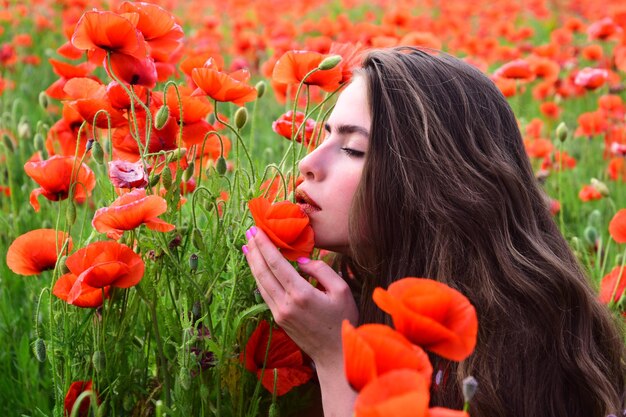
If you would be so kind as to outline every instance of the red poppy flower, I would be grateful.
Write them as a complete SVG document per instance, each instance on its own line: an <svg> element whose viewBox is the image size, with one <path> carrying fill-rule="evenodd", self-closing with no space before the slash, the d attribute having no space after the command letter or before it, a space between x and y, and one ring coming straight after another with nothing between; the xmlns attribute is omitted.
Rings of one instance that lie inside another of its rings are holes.
<svg viewBox="0 0 626 417"><path fill-rule="evenodd" d="M36 229L22 235L15 239L8 249L6 257L7 266L16 274L25 275L37 275L44 271L55 267L59 254L66 240L68 240L68 251L72 250L72 240L67 233L50 229Z"/></svg>
<svg viewBox="0 0 626 417"><path fill-rule="evenodd" d="M73 299L71 303L69 301L69 295L78 278L74 273L68 273L61 276L54 285L52 293L60 299L80 308L95 308L100 307L103 303L103 295L108 298L110 290L110 285L102 288L91 287L84 283L80 285L80 291L78 295L73 295Z"/></svg>
<svg viewBox="0 0 626 417"><path fill-rule="evenodd" d="M82 50L119 53L133 56L138 59L144 59L147 55L146 43L142 35L136 28L132 21L126 17L116 13L108 11L94 11L85 12L77 23L71 39L72 44L77 48Z"/></svg>
<svg viewBox="0 0 626 417"><path fill-rule="evenodd" d="M457 361L461 361L470 355L475 347L478 328L477 316L474 308L464 295L442 283L429 279L408 277L396 281L389 286L388 290L376 288L373 294L374 301L381 309L391 315L395 328L412 342L445 358Z"/></svg>
<svg viewBox="0 0 626 417"><path fill-rule="evenodd" d="M109 177L114 186L120 188L145 188L148 184L148 176L144 169L142 161L132 162L121 160L114 160L109 162L108 161L109 171Z"/></svg>
<svg viewBox="0 0 626 417"><path fill-rule="evenodd" d="M64 416L70 416L74 404L80 395L81 394L86 391L93 391L93 385L91 380L87 381L76 381L71 384L66 394L64 401ZM89 416L89 411L91 399L88 397L81 402L78 412L77 417L85 417Z"/></svg>
<svg viewBox="0 0 626 417"><path fill-rule="evenodd" d="M464 411L460 410L454 410L442 407L433 407L428 410L428 417L470 417L468 413Z"/></svg>
<svg viewBox="0 0 626 417"><path fill-rule="evenodd" d="M301 130L297 138L297 142L303 143L302 139L304 136L304 142L305 146L308 146L315 130L316 125L314 120L309 118L305 120L305 115L303 112L297 111L295 117L295 126L293 123L294 118L292 109L284 114L280 116L277 120L272 123L272 130L287 139L291 140L293 135L299 130L304 122L305 126Z"/></svg>
<svg viewBox="0 0 626 417"><path fill-rule="evenodd" d="M272 79L277 82L285 84L299 84L310 71L316 68L328 56L317 52L292 50L283 54L276 63L273 70ZM304 84L318 86L325 91L333 91L338 88L343 77L341 66L338 65L329 70L318 70L305 79Z"/></svg>
<svg viewBox="0 0 626 417"><path fill-rule="evenodd" d="M342 59L338 66L341 68L342 73L342 77L340 81L341 84L349 82L352 78L352 74L354 69L360 66L365 48L362 44L342 43L333 42L328 50L329 55L340 55Z"/></svg>
<svg viewBox="0 0 626 417"><path fill-rule="evenodd" d="M574 84L585 88L589 90L595 89L605 84L608 79L608 71L604 69L586 67L579 71L576 76L574 80Z"/></svg>
<svg viewBox="0 0 626 417"><path fill-rule="evenodd" d="M70 193L70 188L73 188L73 197L76 202L80 203L84 202L91 193L95 186L95 176L89 167L83 163L78 167L78 163L73 156L65 156L55 155L47 160L36 162L28 162L24 165L24 169L27 175L37 182L41 187L32 191L30 197L30 204L38 213L40 206L37 197L41 195L52 201L58 201L68 198Z"/></svg>
<svg viewBox="0 0 626 417"><path fill-rule="evenodd" d="M287 186L287 191L285 192L284 184L280 176L277 175L272 178L265 181L261 184L260 189L262 192L262 196L271 202L275 202L277 199L284 200L293 192L294 186L291 175L287 176L285 179ZM304 180L303 176L299 175L296 179L296 183L295 186L298 187Z"/></svg>
<svg viewBox="0 0 626 417"><path fill-rule="evenodd" d="M261 228L268 236L273 243L278 247L285 258L294 261L300 257L305 257L309 256L314 246L314 235L313 230L309 223L309 218L299 206L288 201L283 201L273 204L262 196L248 201L249 208L257 227Z"/></svg>
<svg viewBox="0 0 626 417"><path fill-rule="evenodd" d="M133 229L144 223L148 229L163 232L167 232L172 230L176 227L156 217L167 210L167 202L162 198L155 195L146 195L146 189L135 189L130 192L119 197L108 207L101 208L96 211L92 221L92 226L99 232L106 233L109 238L118 240L124 231Z"/></svg>
<svg viewBox="0 0 626 417"><path fill-rule="evenodd" d="M119 53L110 55L110 63L111 67L106 67L107 72L112 79L111 70L115 76L127 84L152 88L156 86L158 75L155 60L151 57L138 58L132 55Z"/></svg>
<svg viewBox="0 0 626 417"><path fill-rule="evenodd" d="M257 92L254 86L247 84L251 74L246 70L239 70L229 74L218 70L213 58L209 58L202 68L194 68L192 71L192 79L198 88L192 93L192 96L206 95L220 102L232 102L238 105L242 105L247 102L253 101L257 96Z"/></svg>
<svg viewBox="0 0 626 417"><path fill-rule="evenodd" d="M601 193L592 185L584 185L580 191L578 195L579 199L584 202L587 202L600 199L603 197Z"/></svg>
<svg viewBox="0 0 626 417"><path fill-rule="evenodd" d="M516 79L524 81L528 81L534 79L534 73L531 67L529 62L523 59L518 59L503 65L494 72L494 76L501 78Z"/></svg>
<svg viewBox="0 0 626 417"><path fill-rule="evenodd" d="M593 40L597 39L601 40L605 40L611 37L622 33L622 28L614 21L609 17L600 20L593 23L587 28L587 32L589 40Z"/></svg>
<svg viewBox="0 0 626 417"><path fill-rule="evenodd" d="M411 370L403 369L389 372L374 380L363 389L356 398L354 409L356 417L428 417L428 407L430 398L429 387L429 382L421 373Z"/></svg>
<svg viewBox="0 0 626 417"><path fill-rule="evenodd" d="M626 243L626 209L621 209L616 213L612 219L609 224L609 232L613 239L618 243Z"/></svg>
<svg viewBox="0 0 626 417"><path fill-rule="evenodd" d="M599 301L605 304L612 302L618 302L622 296L626 287L626 272L624 267L616 266L602 279L600 286Z"/></svg>
<svg viewBox="0 0 626 417"><path fill-rule="evenodd" d="M534 158L544 158L550 155L552 151L554 146L550 140L544 138L540 138L534 139L524 139L523 142L527 153L529 157Z"/></svg>
<svg viewBox="0 0 626 417"><path fill-rule="evenodd" d="M582 135L590 137L603 133L608 129L608 123L605 114L601 111L594 111L592 112L586 112L579 115L577 120L578 122L578 127L575 133L577 137L578 136Z"/></svg>
<svg viewBox="0 0 626 417"><path fill-rule="evenodd" d="M410 369L422 373L429 383L432 375L432 367L426 353L419 347L411 343L402 335L386 325L378 324L372 324L362 325L356 329L345 319L342 325L342 335L345 371L349 383L358 392L374 379L391 371L401 369Z"/></svg>
<svg viewBox="0 0 626 417"><path fill-rule="evenodd" d="M121 111L113 107L106 93L106 87L98 81L88 78L72 78L65 83L64 91L71 100L67 102L67 106L76 111L84 121L90 124L94 124L94 117L98 114L95 120L95 126L102 128L108 128L110 120L111 127L118 127L129 123ZM107 112L108 118L103 112Z"/></svg>
<svg viewBox="0 0 626 417"><path fill-rule="evenodd" d="M270 324L263 319L259 324L250 337L246 345L245 350L240 356L240 360L248 371L255 373L265 388L270 392L274 393L274 373L277 373L276 388L276 395L280 396L285 394L295 387L306 383L312 376L313 372L310 366L305 364L305 356L301 349L290 338L282 328L274 327L271 331L271 340L270 336Z"/></svg>

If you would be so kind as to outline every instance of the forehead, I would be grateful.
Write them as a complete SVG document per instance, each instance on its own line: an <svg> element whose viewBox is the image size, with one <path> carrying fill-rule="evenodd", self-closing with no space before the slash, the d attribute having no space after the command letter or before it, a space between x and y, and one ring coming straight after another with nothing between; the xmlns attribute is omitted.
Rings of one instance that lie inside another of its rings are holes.
<svg viewBox="0 0 626 417"><path fill-rule="evenodd" d="M330 116L329 115L328 123L331 127L340 124L347 124L360 126L369 129L371 122L367 94L367 89L365 81L362 76L356 76L353 80L343 91L340 95Z"/></svg>

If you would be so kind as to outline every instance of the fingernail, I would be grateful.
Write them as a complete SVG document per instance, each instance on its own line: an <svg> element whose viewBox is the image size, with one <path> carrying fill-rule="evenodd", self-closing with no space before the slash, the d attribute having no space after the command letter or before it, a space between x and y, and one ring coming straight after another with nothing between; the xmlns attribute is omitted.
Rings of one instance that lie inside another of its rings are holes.
<svg viewBox="0 0 626 417"><path fill-rule="evenodd" d="M247 245L243 245L242 248L242 253L243 251L244 255L247 255L249 253L249 249L248 249Z"/></svg>
<svg viewBox="0 0 626 417"><path fill-rule="evenodd" d="M305 257L298 257L296 261L300 264L306 264L310 262L311 260L309 258Z"/></svg>
<svg viewBox="0 0 626 417"><path fill-rule="evenodd" d="M252 226L249 230L252 236L256 236L258 229L257 230L256 226Z"/></svg>
<svg viewBox="0 0 626 417"><path fill-rule="evenodd" d="M253 237L252 231L251 233L251 229L248 229L245 234L245 235L248 241L249 240Z"/></svg>

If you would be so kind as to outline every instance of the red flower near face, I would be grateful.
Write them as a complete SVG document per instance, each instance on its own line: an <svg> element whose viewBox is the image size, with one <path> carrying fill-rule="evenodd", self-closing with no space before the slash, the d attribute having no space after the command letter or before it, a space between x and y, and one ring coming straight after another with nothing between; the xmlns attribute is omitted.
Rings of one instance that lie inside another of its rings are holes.
<svg viewBox="0 0 626 417"><path fill-rule="evenodd" d="M263 319L250 337L246 345L245 350L240 356L240 360L248 371L255 373L265 388L270 392L274 392L274 373L277 373L276 388L276 395L280 396L285 394L295 387L304 384L312 377L313 371L305 362L305 356L301 349L291 340L284 330L275 326L271 331L271 340L270 336L270 324ZM265 360L267 350L267 360Z"/></svg>
<svg viewBox="0 0 626 417"><path fill-rule="evenodd" d="M299 84L310 71L316 68L328 56L317 52L292 50L287 52L279 58L274 67L272 75L272 79L278 83L289 84ZM316 71L304 80L304 84L318 86L325 91L333 91L338 88L343 77L341 65L338 65L329 70L320 70Z"/></svg>
<svg viewBox="0 0 626 417"><path fill-rule="evenodd" d="M585 88L589 90L595 89L604 85L608 78L608 71L604 69L586 67L579 71L576 76L574 80L574 84Z"/></svg>
<svg viewBox="0 0 626 417"><path fill-rule="evenodd" d="M24 165L24 169L27 175L37 182L41 187L32 191L30 197L30 203L37 213L40 207L37 197L41 195L52 201L57 201L69 198L70 190L73 189L73 197L76 202L83 203L91 193L95 186L95 176L89 167L83 163L79 166L77 160L72 156L64 156L56 155L47 160L36 162L28 162Z"/></svg>
<svg viewBox="0 0 626 417"><path fill-rule="evenodd" d="M265 198L259 197L248 201L250 211L254 219L256 226L263 230L274 244L278 247L285 258L294 262L298 257L305 257L309 256L314 246L314 235L313 230L309 223L309 218L299 206L288 201L283 201L272 204Z"/></svg>
<svg viewBox="0 0 626 417"><path fill-rule="evenodd" d="M429 279L408 277L399 280L391 284L387 290L376 288L373 294L374 301L381 309L391 315L395 328L412 342L445 358L457 361L461 361L470 355L474 349L476 342L478 327L478 323L475 309L464 295L442 283Z"/></svg>
<svg viewBox="0 0 626 417"><path fill-rule="evenodd" d="M525 81L531 81L534 77L534 73L529 62L523 59L518 59L505 64L499 68L494 72L494 76L501 78L514 79Z"/></svg>
<svg viewBox="0 0 626 417"><path fill-rule="evenodd" d="M229 74L218 70L213 58L209 58L202 68L194 68L192 71L192 79L198 88L192 94L191 96L206 95L220 102L232 102L238 105L242 105L247 102L253 101L257 96L257 92L254 86L247 84L251 74L246 70L239 70Z"/></svg>
<svg viewBox="0 0 626 417"><path fill-rule="evenodd" d="M119 197L108 207L101 208L97 210L92 221L92 225L98 232L105 233L111 239L119 239L124 231L133 229L144 223L148 229L163 232L167 232L172 230L176 227L156 217L167 211L167 202L162 198L155 195L146 195L146 189L135 189L130 192Z"/></svg>
<svg viewBox="0 0 626 417"><path fill-rule="evenodd" d="M621 209L616 213L612 219L609 224L609 232L612 238L618 243L626 243L626 209Z"/></svg>
<svg viewBox="0 0 626 417"><path fill-rule="evenodd" d="M91 380L89 381L76 381L71 384L64 400L64 416L70 416L73 407L80 394L86 391L93 391L93 385ZM85 417L89 416L89 411L91 399L86 397L80 404L77 417Z"/></svg>
<svg viewBox="0 0 626 417"><path fill-rule="evenodd" d="M304 137L304 144L308 146L315 130L316 125L314 120L309 118L305 120L305 114L299 111L296 112L295 119L295 125L293 124L294 118L293 111L290 111L280 116L277 120L272 123L272 130L287 139L291 140L293 135L301 129L296 140L301 143L303 142L302 138ZM300 128L304 121L304 127Z"/></svg>
<svg viewBox="0 0 626 417"><path fill-rule="evenodd" d="M145 188L148 184L148 176L144 169L143 163L140 161L134 163L132 162L121 160L114 160L109 162L108 161L109 171L109 177L114 186L118 188Z"/></svg>
<svg viewBox="0 0 626 417"><path fill-rule="evenodd" d="M430 398L429 387L429 381L420 373L412 370L403 369L392 371L372 381L359 394L355 402L355 417L385 417L389 416L400 417L428 417L429 413L428 407Z"/></svg>
<svg viewBox="0 0 626 417"><path fill-rule="evenodd" d="M618 302L622 296L626 287L626 268L619 266L615 266L602 280L600 286L599 301L605 304L609 304L611 302Z"/></svg>
<svg viewBox="0 0 626 417"><path fill-rule="evenodd" d="M430 383L432 372L432 367L426 353L419 347L411 343L402 335L386 325L378 324L372 324L362 325L356 329L345 319L342 325L342 337L345 369L348 382L356 391L360 391L369 383L378 377L394 370L403 369L410 369L423 374L426 380Z"/></svg>
<svg viewBox="0 0 626 417"><path fill-rule="evenodd" d="M38 229L26 233L16 238L10 246L7 252L6 259L7 265L14 273L22 275L36 275L46 270L53 269L55 266L60 252L66 240L69 240L67 248L69 252L72 248L72 239L64 232L51 229Z"/></svg>

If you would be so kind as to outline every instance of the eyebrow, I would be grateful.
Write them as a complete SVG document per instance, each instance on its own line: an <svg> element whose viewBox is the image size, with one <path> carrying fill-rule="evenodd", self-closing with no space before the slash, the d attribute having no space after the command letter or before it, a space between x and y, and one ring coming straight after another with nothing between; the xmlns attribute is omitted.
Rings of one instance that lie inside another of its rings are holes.
<svg viewBox="0 0 626 417"><path fill-rule="evenodd" d="M367 138L369 138L369 130L361 126L355 125L350 125L342 124L335 127L337 134L342 135L349 135L355 133L365 136ZM324 127L327 132L331 133L331 126L326 122Z"/></svg>

